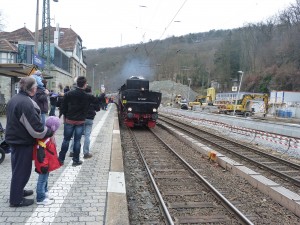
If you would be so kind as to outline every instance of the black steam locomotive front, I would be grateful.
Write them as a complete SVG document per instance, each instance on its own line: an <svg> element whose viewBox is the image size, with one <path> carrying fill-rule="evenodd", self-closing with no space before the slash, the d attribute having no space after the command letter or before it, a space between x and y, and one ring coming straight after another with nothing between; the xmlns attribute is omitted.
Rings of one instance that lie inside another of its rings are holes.
<svg viewBox="0 0 300 225"><path fill-rule="evenodd" d="M125 123L127 127L141 126L145 125L151 128L155 127L158 116L158 108L160 104L161 100L161 93L152 91L149 90L149 81L142 78L136 77L131 77L133 78L127 79L126 83L121 87L119 95L119 100L120 112Z"/></svg>

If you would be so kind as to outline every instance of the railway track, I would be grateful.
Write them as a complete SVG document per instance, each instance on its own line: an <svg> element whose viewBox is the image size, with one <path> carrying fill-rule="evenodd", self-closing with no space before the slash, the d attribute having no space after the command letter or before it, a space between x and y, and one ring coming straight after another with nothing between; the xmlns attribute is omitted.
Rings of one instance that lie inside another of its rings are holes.
<svg viewBox="0 0 300 225"><path fill-rule="evenodd" d="M147 171L160 204L167 224L197 224L206 223L229 224L252 224L252 222L245 216L233 205L191 166L160 138L148 130L138 130L130 133L141 158Z"/></svg>
<svg viewBox="0 0 300 225"><path fill-rule="evenodd" d="M300 180L300 165L296 164L275 156L269 153L263 151L252 146L243 144L239 142L232 140L200 128L184 123L184 122L165 117L160 114L160 120L187 133L191 136L195 137L210 146L214 146L215 150L232 158L236 161L247 165L257 171L265 175L267 170L268 174L267 177L270 177L283 186L299 194Z"/></svg>
<svg viewBox="0 0 300 225"><path fill-rule="evenodd" d="M274 224L300 224L300 219L294 213L275 201L267 194L262 192L255 188L245 179L220 167L217 163L209 159L207 155L203 155L198 151L183 142L171 132L158 126L151 130L166 142L199 173L248 218L252 223L261 225ZM144 165L142 164L140 155L131 135L127 129L121 129L122 146L124 158L124 166L129 214L130 224L134 225L139 224L167 224L162 208L159 203L152 185L149 179ZM177 190L176 182L181 179L177 179L174 183L171 197L180 202L189 201L194 198L191 192L189 196L181 195L181 189ZM139 139L141 146L146 141L148 148L157 150L149 156L154 155L164 161L169 160L160 156L156 147L157 143L143 137L142 133ZM136 128L133 133L145 131ZM165 168L158 162L157 164L163 169ZM162 190L162 194L171 193ZM221 224L217 222L215 224Z"/></svg>

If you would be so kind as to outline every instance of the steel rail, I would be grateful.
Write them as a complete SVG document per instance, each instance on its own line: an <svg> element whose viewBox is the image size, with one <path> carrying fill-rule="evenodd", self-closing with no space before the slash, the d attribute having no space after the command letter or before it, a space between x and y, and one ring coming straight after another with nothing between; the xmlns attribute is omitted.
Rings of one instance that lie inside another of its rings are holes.
<svg viewBox="0 0 300 225"><path fill-rule="evenodd" d="M248 157L244 156L217 143L209 139L196 134L181 127L165 120L160 118L160 120L161 120L190 134L208 142L213 145L217 147L233 154L256 165L265 169L274 174L279 176L283 179L287 180L291 182L295 185L300 187L300 180L294 178L290 176L272 168L268 166L258 162ZM233 141L231 140L203 130L194 127L183 123L179 121L175 121L185 126L187 126L205 133L216 138L221 139L234 145L237 146L251 150L253 153L262 155L268 158L270 158L274 160L287 166L289 166L295 169L300 170L300 166L296 164L287 161L260 151L258 150ZM167 118L171 121L173 119ZM163 126L162 124L159 125Z"/></svg>
<svg viewBox="0 0 300 225"><path fill-rule="evenodd" d="M170 146L163 140L151 130L150 130L171 152L181 161L184 163L183 164L189 168L191 172L197 176L215 195L218 198L224 203L225 203L225 206L238 216L238 218L246 224L253 225L253 223L242 213L229 201L215 188L202 176L186 161L178 154L176 153L174 149Z"/></svg>
<svg viewBox="0 0 300 225"><path fill-rule="evenodd" d="M129 133L131 134L138 149L139 154L143 162L149 176L151 180L153 186L161 204L164 212L169 224L172 225L174 225L174 223L167 207L159 190L155 181L154 177L153 177L151 172L144 157L139 144L134 134L131 129L127 128L129 129Z"/></svg>

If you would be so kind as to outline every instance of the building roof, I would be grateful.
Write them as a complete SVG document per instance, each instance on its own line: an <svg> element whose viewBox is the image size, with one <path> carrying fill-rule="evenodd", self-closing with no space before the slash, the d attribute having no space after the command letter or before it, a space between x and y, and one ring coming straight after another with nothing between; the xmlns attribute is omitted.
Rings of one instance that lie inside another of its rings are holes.
<svg viewBox="0 0 300 225"><path fill-rule="evenodd" d="M17 53L17 48L8 41L5 39L0 39L0 52L12 52Z"/></svg>
<svg viewBox="0 0 300 225"><path fill-rule="evenodd" d="M34 35L30 30L25 27L24 27L22 28L21 28L12 32L0 32L0 39L5 39L9 41L10 42L27 41L34 41Z"/></svg>
<svg viewBox="0 0 300 225"><path fill-rule="evenodd" d="M79 35L70 28L59 28L60 34L60 38L58 44L59 47L66 51L73 51L75 48L77 39L82 40ZM0 32L0 39L6 39L7 41L12 43L20 41L29 41L34 42L35 33L30 31L25 27L19 29L12 32ZM54 32L56 29L55 27L51 27L50 30L50 42L53 43L54 41ZM39 41L42 42L42 29L40 29L39 32Z"/></svg>
<svg viewBox="0 0 300 225"><path fill-rule="evenodd" d="M59 47L60 47L66 51L73 51L75 47L77 39L77 38L81 41L82 41L79 35L74 32L71 28L60 28L60 32Z"/></svg>

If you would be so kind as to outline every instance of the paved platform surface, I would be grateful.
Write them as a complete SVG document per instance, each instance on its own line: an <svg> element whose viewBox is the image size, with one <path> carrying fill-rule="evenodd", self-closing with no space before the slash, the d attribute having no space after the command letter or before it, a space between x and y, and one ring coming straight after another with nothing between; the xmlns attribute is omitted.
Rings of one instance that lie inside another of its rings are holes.
<svg viewBox="0 0 300 225"><path fill-rule="evenodd" d="M9 195L11 175L11 171L10 154L6 154L6 158L0 166L0 225L24 224L28 225L67 224L77 225L78 224L96 225L103 224L129 224L127 206L125 184L120 137L116 107L114 104L110 104L106 112L104 109L97 113L94 122L91 137L91 148L92 158L84 160L81 150L81 158L84 162L81 166L73 167L71 158L67 155L64 166L57 170L50 173L49 180L49 194L54 197L54 203L48 206L42 206L34 204L27 207L13 208L9 207ZM25 189L31 189L35 192L38 175L34 170L33 166L31 177ZM63 137L63 124L56 134L56 139L59 152ZM1 116L0 121L5 128L6 122L5 116ZM36 198L36 194L35 195L26 198Z"/></svg>

